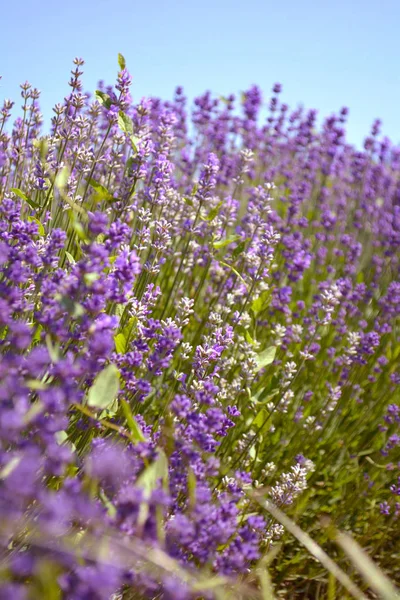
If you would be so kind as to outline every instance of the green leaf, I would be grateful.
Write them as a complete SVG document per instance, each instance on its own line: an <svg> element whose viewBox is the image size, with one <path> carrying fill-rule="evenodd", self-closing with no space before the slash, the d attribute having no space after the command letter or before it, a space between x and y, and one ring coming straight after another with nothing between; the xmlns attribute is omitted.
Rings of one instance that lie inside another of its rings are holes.
<svg viewBox="0 0 400 600"><path fill-rule="evenodd" d="M248 451L248 453L250 457L253 461L256 459L257 454L256 449L254 445L252 445Z"/></svg>
<svg viewBox="0 0 400 600"><path fill-rule="evenodd" d="M250 400L252 403L265 404L272 401L274 398L279 392L279 390L275 390L270 394L268 394L268 390L269 389L265 388L259 391L253 396L250 397Z"/></svg>
<svg viewBox="0 0 400 600"><path fill-rule="evenodd" d="M98 102L103 106L108 109L110 108L112 104L111 99L109 95L99 90L95 90L95 96Z"/></svg>
<svg viewBox="0 0 400 600"><path fill-rule="evenodd" d="M35 332L32 338L32 342L35 343L37 343L41 341L43 328L41 324L37 324L35 330Z"/></svg>
<svg viewBox="0 0 400 600"><path fill-rule="evenodd" d="M276 597L274 593L271 577L267 568L258 567L255 571L258 577L260 583L261 593L262 600L275 600Z"/></svg>
<svg viewBox="0 0 400 600"><path fill-rule="evenodd" d="M66 442L68 442L69 438L68 433L64 430L60 430L55 433L55 437L58 444L61 445Z"/></svg>
<svg viewBox="0 0 400 600"><path fill-rule="evenodd" d="M126 164L126 171L129 172L131 170L133 165L135 161L135 157L133 156L131 156L127 159Z"/></svg>
<svg viewBox="0 0 400 600"><path fill-rule="evenodd" d="M54 297L56 301L58 301L67 312L74 318L79 318L85 314L85 310L82 305L74 301L71 297L67 295L63 296L61 293L57 293Z"/></svg>
<svg viewBox="0 0 400 600"><path fill-rule="evenodd" d="M118 395L119 387L119 370L114 364L110 364L103 369L96 377L93 384L89 390L87 403L89 406L101 409L106 409L112 405Z"/></svg>
<svg viewBox="0 0 400 600"><path fill-rule="evenodd" d="M122 399L121 402L122 409L124 413L132 438L137 442L141 442L146 441L146 439L141 429L137 423L134 417L128 404L125 399Z"/></svg>
<svg viewBox="0 0 400 600"><path fill-rule="evenodd" d="M91 177L88 181L89 184L96 192L101 198L109 201L114 199L112 195L104 186L96 181L92 178Z"/></svg>
<svg viewBox="0 0 400 600"><path fill-rule="evenodd" d="M119 111L118 116L118 124L121 130L125 133L129 135L133 135L133 123L131 118L122 111Z"/></svg>
<svg viewBox="0 0 400 600"><path fill-rule="evenodd" d="M137 486L143 489L145 501L141 503L140 510L139 508L138 523L139 527L142 527L146 522L149 512L149 506L147 501L150 497L152 492L157 488L160 478L163 482L163 486L166 487L168 483L168 461L164 452L160 449L158 449L158 456L156 460L143 471L137 480Z"/></svg>
<svg viewBox="0 0 400 600"><path fill-rule="evenodd" d="M269 290L264 290L252 303L251 308L254 314L255 315L259 314L265 307L266 306L266 302L270 294Z"/></svg>
<svg viewBox="0 0 400 600"><path fill-rule="evenodd" d="M130 135L130 139L132 148L135 153L139 152L137 146L140 140L140 138L134 135Z"/></svg>
<svg viewBox="0 0 400 600"><path fill-rule="evenodd" d="M158 454L156 460L147 467L140 475L137 480L136 485L144 490L145 493L149 494L156 489L159 481L161 479L164 485L168 482L168 461L166 456L162 449L158 448L157 450Z"/></svg>
<svg viewBox="0 0 400 600"><path fill-rule="evenodd" d="M328 577L327 598L327 600L334 600L337 598L336 591L336 580L333 574L329 572Z"/></svg>
<svg viewBox="0 0 400 600"><path fill-rule="evenodd" d="M65 251L65 254L67 258L72 265L74 265L76 264L76 260L75 259L69 252Z"/></svg>
<svg viewBox="0 0 400 600"><path fill-rule="evenodd" d="M115 312L116 316L121 317L122 317L125 311L127 305L120 303L118 304L117 304L115 308ZM117 258L114 256L112 257L110 257L110 262L112 265L115 261L116 260L111 260Z"/></svg>
<svg viewBox="0 0 400 600"><path fill-rule="evenodd" d="M247 285L245 281L238 271L231 265L223 261L220 261L220 265L221 264L227 267L241 280L243 284L247 287Z"/></svg>
<svg viewBox="0 0 400 600"><path fill-rule="evenodd" d="M267 366L273 362L276 354L276 347L274 346L270 346L263 351L256 357L257 367L258 371Z"/></svg>
<svg viewBox="0 0 400 600"><path fill-rule="evenodd" d="M206 217L202 217L201 216L202 220L209 222L211 221L218 215L223 204L223 202L219 202L217 206L210 210L210 211Z"/></svg>
<svg viewBox="0 0 400 600"><path fill-rule="evenodd" d="M88 220L88 216L86 210L81 206L72 200L65 194L61 191L63 199L71 208L67 213L72 223L74 221L75 217L75 212L81 215L83 219L87 221Z"/></svg>
<svg viewBox="0 0 400 600"><path fill-rule="evenodd" d="M73 228L76 233L78 238L83 241L85 242L89 240L88 239L84 228L82 224L77 221L76 220L73 224Z"/></svg>
<svg viewBox="0 0 400 600"><path fill-rule="evenodd" d="M350 559L353 566L362 576L373 591L383 600L400 600L400 592L374 561L370 557L365 550L361 548L355 540L348 534L343 532L339 532L336 539L337 542Z"/></svg>
<svg viewBox="0 0 400 600"><path fill-rule="evenodd" d="M35 379L28 379L26 382L27 387L32 390L37 391L42 390L46 390L48 386L43 382L39 380Z"/></svg>
<svg viewBox="0 0 400 600"><path fill-rule="evenodd" d="M192 469L190 467L188 470L188 476L187 480L188 490L189 506L193 509L196 505L196 494L197 482L196 477Z"/></svg>
<svg viewBox="0 0 400 600"><path fill-rule="evenodd" d="M248 240L244 240L238 244L233 250L232 253L232 257L234 260L245 250L246 246L246 241Z"/></svg>
<svg viewBox="0 0 400 600"><path fill-rule="evenodd" d="M239 235L234 234L229 236L228 237L213 243L213 248L218 249L223 248L241 239L241 236Z"/></svg>
<svg viewBox="0 0 400 600"><path fill-rule="evenodd" d="M65 444L66 445L70 447L73 452L76 452L76 447L74 443L69 439L69 437L68 433L64 430L60 430L55 433L55 438L58 444L61 445Z"/></svg>
<svg viewBox="0 0 400 600"><path fill-rule="evenodd" d="M124 57L121 53L118 53L118 63L121 71L125 69L126 67L126 61Z"/></svg>
<svg viewBox="0 0 400 600"><path fill-rule="evenodd" d="M24 414L23 421L24 425L27 425L32 421L40 414L44 412L45 408L45 407L42 402L38 401L35 401L30 407L28 411Z"/></svg>
<svg viewBox="0 0 400 600"><path fill-rule="evenodd" d="M42 139L37 139L33 140L33 145L34 147L39 149L39 152L42 160L44 161L46 157L48 152L49 146L48 140L45 138L40 138Z"/></svg>
<svg viewBox="0 0 400 600"><path fill-rule="evenodd" d="M116 352L120 354L125 354L127 345L127 340L124 334L122 333L118 333L114 338Z"/></svg>
<svg viewBox="0 0 400 600"><path fill-rule="evenodd" d="M42 236L46 235L45 234L45 230L43 225L37 218L30 216L28 216L27 219L30 222L35 222L38 226L39 235Z"/></svg>
<svg viewBox="0 0 400 600"><path fill-rule="evenodd" d="M53 363L55 363L59 360L60 354L60 349L58 344L53 344L51 338L51 337L48 333L45 338L47 348L49 355L50 358Z"/></svg>
<svg viewBox="0 0 400 600"><path fill-rule="evenodd" d="M256 342L257 341L253 339L249 331L247 329L245 332L245 337L246 341L252 345L254 345Z"/></svg>
<svg viewBox="0 0 400 600"><path fill-rule="evenodd" d="M11 191L24 201L28 203L31 208L36 208L41 209L40 205L29 198L19 189L17 188L11 188Z"/></svg>
<svg viewBox="0 0 400 600"><path fill-rule="evenodd" d="M98 280L100 276L99 274L95 272L90 272L92 273L85 273L83 277L86 284L89 287L96 281Z"/></svg>
<svg viewBox="0 0 400 600"><path fill-rule="evenodd" d="M262 408L258 413L253 422L253 425L255 425L259 427L262 427L265 423L268 417L269 417L269 413L266 409Z"/></svg>
<svg viewBox="0 0 400 600"><path fill-rule="evenodd" d="M68 180L70 176L70 172L67 166L64 166L61 171L57 174L55 181L55 186L59 189L63 189L66 187Z"/></svg>
<svg viewBox="0 0 400 600"><path fill-rule="evenodd" d="M108 515L112 518L114 518L117 512L117 510L115 507L106 495L102 489L100 489L99 494L100 498L102 501L107 510Z"/></svg>

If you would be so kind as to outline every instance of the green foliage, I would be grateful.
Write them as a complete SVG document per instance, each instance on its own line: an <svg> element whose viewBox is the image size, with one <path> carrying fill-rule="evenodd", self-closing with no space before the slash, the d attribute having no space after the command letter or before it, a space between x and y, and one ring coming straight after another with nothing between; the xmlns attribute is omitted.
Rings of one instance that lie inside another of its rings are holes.
<svg viewBox="0 0 400 600"><path fill-rule="evenodd" d="M114 335L115 347L116 351L120 354L124 354L126 351L127 345L127 341L125 335L122 333L118 333L115 337Z"/></svg>
<svg viewBox="0 0 400 600"><path fill-rule="evenodd" d="M142 442L146 440L141 429L137 423L136 420L132 414L131 410L128 404L125 399L121 399L121 404L124 415L131 434L131 439L137 442Z"/></svg>
<svg viewBox="0 0 400 600"><path fill-rule="evenodd" d="M260 370L265 367L271 364L274 360L276 353L276 347L272 346L270 346L257 355L256 361L258 370Z"/></svg>
<svg viewBox="0 0 400 600"><path fill-rule="evenodd" d="M119 111L118 116L118 124L121 130L125 133L129 135L133 135L134 128L133 125L132 119L122 111Z"/></svg>
<svg viewBox="0 0 400 600"><path fill-rule="evenodd" d="M224 239L213 242L213 247L216 249L220 249L225 247L237 241L242 236L236 235L231 235Z"/></svg>
<svg viewBox="0 0 400 600"><path fill-rule="evenodd" d="M101 184L96 181L92 178L91 177L88 181L89 185L95 190L100 200L104 200L109 201L113 200L113 197L107 189Z"/></svg>
<svg viewBox="0 0 400 600"><path fill-rule="evenodd" d="M126 67L126 62L124 56L120 53L118 53L118 61L119 67L121 71L125 69Z"/></svg>
<svg viewBox="0 0 400 600"><path fill-rule="evenodd" d="M152 493L158 486L161 481L164 488L168 488L168 461L165 454L162 450L158 450L158 455L155 461L149 465L137 479L137 486L144 490L144 501L141 503L139 511L138 522L139 527L143 527L147 519L149 512L149 506L148 501Z"/></svg>
<svg viewBox="0 0 400 600"><path fill-rule="evenodd" d="M89 407L94 407L98 409L108 409L113 405L117 397L119 390L119 370L115 365L111 364L103 369L96 378L88 393L87 403Z"/></svg>
<svg viewBox="0 0 400 600"><path fill-rule="evenodd" d="M213 221L218 215L220 211L223 204L223 202L219 202L215 207L211 209L205 217L201 216L202 220L209 222Z"/></svg>
<svg viewBox="0 0 400 600"><path fill-rule="evenodd" d="M39 209L40 205L29 198L19 189L17 188L11 188L11 191L28 204L31 208L35 209Z"/></svg>
<svg viewBox="0 0 400 600"><path fill-rule="evenodd" d="M104 92L100 91L101 90L96 90L95 93L96 100L103 106L109 110L112 104L110 96Z"/></svg>

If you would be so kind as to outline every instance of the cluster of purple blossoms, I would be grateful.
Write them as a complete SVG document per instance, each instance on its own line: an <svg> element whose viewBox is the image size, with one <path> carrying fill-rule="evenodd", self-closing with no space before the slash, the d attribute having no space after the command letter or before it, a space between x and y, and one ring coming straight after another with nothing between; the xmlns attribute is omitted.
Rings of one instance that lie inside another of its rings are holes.
<svg viewBox="0 0 400 600"><path fill-rule="evenodd" d="M243 94L240 112L233 96L215 100L209 92L195 99L191 115L181 87L170 102L148 97L135 104L130 96L131 77L121 56L116 88L100 83L95 95L83 94L82 59L74 60L69 95L55 107L50 133L42 134L38 91L27 83L21 86L23 116L7 129L13 103L6 99L0 117L0 598L42 598L45 587L70 600L149 598L190 600L217 597L218 586L257 597L260 589L252 570L286 531L263 507L259 495L287 512L307 493L310 500L301 517L305 528L323 511L356 533L374 525L389 547L400 521L400 407L400 149L381 137L376 123L361 152L345 141L346 107L316 128L316 111L294 110L280 102L281 84L274 86L267 119L261 120L262 91L255 85ZM281 597L299 597L284 584ZM286 557L282 557L278 585L283 582ZM369 548L378 539L371 530ZM208 578L220 575L213 588Z"/></svg>

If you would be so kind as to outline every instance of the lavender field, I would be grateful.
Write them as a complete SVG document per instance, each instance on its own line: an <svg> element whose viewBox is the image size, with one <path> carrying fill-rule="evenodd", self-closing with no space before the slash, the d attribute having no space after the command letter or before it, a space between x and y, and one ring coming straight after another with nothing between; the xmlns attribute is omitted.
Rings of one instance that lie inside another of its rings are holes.
<svg viewBox="0 0 400 600"><path fill-rule="evenodd" d="M12 124L13 102L5 100L0 117L0 600L165 600L397 598L400 570L400 148L380 134L380 121L375 121L361 151L346 142L346 108L318 123L316 110L290 109L278 83L268 98L254 85L240 96L216 97L207 92L190 104L179 87L172 102L153 98L131 100L131 78L121 54L116 86L101 84L95 93L85 92L82 59L74 59L69 95L55 106L50 131L42 126L38 91L28 83L21 85L22 108Z"/></svg>

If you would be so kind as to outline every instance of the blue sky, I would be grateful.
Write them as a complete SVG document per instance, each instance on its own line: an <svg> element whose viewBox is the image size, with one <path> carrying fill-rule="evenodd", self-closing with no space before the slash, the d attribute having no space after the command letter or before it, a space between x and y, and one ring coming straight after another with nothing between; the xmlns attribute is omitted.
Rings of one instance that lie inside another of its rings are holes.
<svg viewBox="0 0 400 600"><path fill-rule="evenodd" d="M377 116L383 119L383 134L400 143L400 47L399 40L400 0L285 0L168 0L114 0L70 0L66 2L15 0L3 5L0 44L0 100L6 97L19 100L19 83L28 80L42 91L41 107L48 124L52 106L66 95L70 69L74 56L82 56L86 60L84 80L86 90L94 90L100 78L111 84L116 77L118 52L122 53L134 78L132 92L135 100L147 94L170 98L176 85L183 85L190 98L209 89L217 94L236 93L257 82L267 98L274 81L283 83L283 100L293 107L299 104L318 109L321 115L327 115L345 105L350 107L348 140L359 145Z"/></svg>

